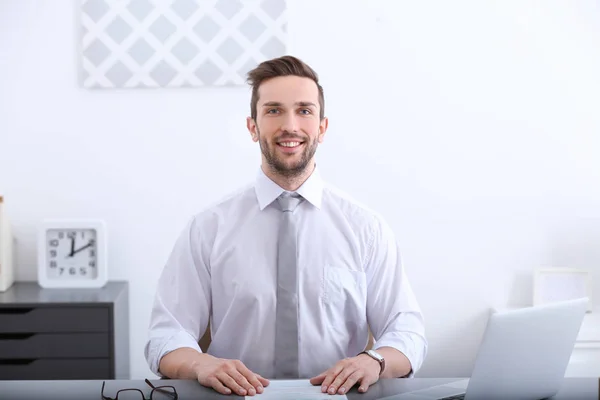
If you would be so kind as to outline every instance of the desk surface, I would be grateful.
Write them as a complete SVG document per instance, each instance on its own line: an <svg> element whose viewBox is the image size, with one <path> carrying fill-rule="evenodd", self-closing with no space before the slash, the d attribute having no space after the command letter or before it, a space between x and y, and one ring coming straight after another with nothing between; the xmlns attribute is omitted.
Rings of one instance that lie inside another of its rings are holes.
<svg viewBox="0 0 600 400"><path fill-rule="evenodd" d="M96 400L100 399L102 381L0 381L0 398L15 400L27 399ZM355 388L350 391L347 396L349 400L374 400L384 397L442 384L458 381L460 378L413 378L411 379L383 379L371 387L367 393L363 394L358 393ZM599 399L599 378L565 378L562 389L553 399L568 400ZM238 396L224 396L202 386L195 381L177 380L151 380L152 384L161 385L168 384L176 387L180 400L201 399L217 400L224 399L242 399ZM129 388L140 388L148 396L150 388L141 380L114 380L106 382L105 395L113 397L118 389ZM260 394L253 397L260 400Z"/></svg>

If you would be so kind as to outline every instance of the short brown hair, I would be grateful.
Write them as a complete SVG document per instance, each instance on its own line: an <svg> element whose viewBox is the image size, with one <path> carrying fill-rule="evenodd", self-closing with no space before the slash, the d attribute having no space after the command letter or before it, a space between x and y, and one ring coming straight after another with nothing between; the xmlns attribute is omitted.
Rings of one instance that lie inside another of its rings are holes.
<svg viewBox="0 0 600 400"><path fill-rule="evenodd" d="M268 79L283 76L296 76L308 78L314 81L318 88L319 95L320 115L320 119L324 119L324 96L323 89L319 83L317 73L308 65L296 57L287 55L277 58L264 61L255 68L248 72L247 82L252 86L251 107L251 117L256 121L257 111L257 105L259 97L258 90L261 83Z"/></svg>

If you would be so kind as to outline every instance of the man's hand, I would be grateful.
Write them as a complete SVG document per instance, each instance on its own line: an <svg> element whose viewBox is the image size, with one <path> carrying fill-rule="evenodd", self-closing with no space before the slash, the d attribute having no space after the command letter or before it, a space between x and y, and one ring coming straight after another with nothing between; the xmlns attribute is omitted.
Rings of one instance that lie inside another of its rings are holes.
<svg viewBox="0 0 600 400"><path fill-rule="evenodd" d="M310 380L311 384L316 385L321 385L321 389L323 393L336 394L345 394L358 382L360 383L359 392L367 392L369 386L379 381L380 365L376 360L365 354L339 361L336 365L315 377Z"/></svg>
<svg viewBox="0 0 600 400"><path fill-rule="evenodd" d="M220 359L206 354L204 360L196 366L195 370L198 382L204 386L211 387L221 394L230 394L233 392L242 396L253 396L258 393L262 393L264 387L268 386L269 381L261 376L250 371L241 361L237 360Z"/></svg>

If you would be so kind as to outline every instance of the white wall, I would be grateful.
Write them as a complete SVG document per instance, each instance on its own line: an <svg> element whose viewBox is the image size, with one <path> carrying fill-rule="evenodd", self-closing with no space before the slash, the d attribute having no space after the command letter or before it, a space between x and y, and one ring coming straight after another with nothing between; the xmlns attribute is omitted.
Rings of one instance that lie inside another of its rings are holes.
<svg viewBox="0 0 600 400"><path fill-rule="evenodd" d="M468 376L489 307L530 304L532 269L539 266L572 266L595 270L594 290L600 295L600 12L597 1L444 2L340 1L290 1L290 52L304 59L320 73L325 90L330 127L327 140L318 153L325 177L385 215L401 240L406 267L427 318L430 353L419 376ZM110 277L131 282L131 376L136 379L150 375L142 354L156 279L176 237L189 216L255 176L260 151L244 130L250 94L246 88L125 91L87 91L78 87L76 1L1 0L0 5L0 193L6 197L18 242L18 279L35 280L35 225L45 217L102 217L108 224L110 236Z"/></svg>

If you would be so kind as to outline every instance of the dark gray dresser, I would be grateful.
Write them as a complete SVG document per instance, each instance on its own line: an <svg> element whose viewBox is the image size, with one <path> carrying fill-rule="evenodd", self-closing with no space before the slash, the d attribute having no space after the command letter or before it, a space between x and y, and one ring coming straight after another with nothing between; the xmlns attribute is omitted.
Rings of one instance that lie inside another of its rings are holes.
<svg viewBox="0 0 600 400"><path fill-rule="evenodd" d="M110 282L100 289L43 289L35 282L16 282L9 290L0 294L0 380L129 379L129 295L127 282Z"/></svg>

